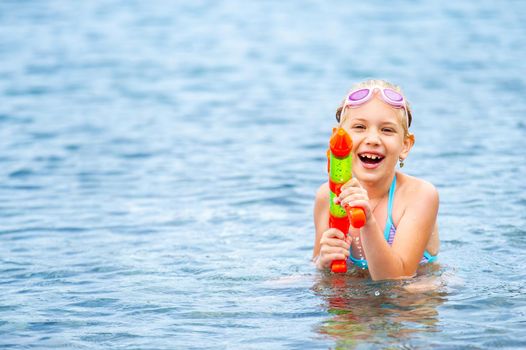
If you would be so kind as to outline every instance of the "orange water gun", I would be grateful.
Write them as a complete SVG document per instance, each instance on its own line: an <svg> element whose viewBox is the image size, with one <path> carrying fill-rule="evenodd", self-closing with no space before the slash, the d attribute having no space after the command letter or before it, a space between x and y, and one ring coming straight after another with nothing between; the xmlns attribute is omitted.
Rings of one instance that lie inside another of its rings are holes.
<svg viewBox="0 0 526 350"><path fill-rule="evenodd" d="M341 186L347 182L352 178L352 157L351 153L352 147L352 141L349 135L343 128L333 128L333 133L330 139L329 148L327 152L330 194L330 208L329 227L338 229L346 235L348 234L350 223L354 228L359 228L363 227L366 221L364 209L356 207L342 207L341 205L334 203L334 198L340 195L341 191ZM331 264L331 270L335 273L345 273L347 270L347 265L345 260L334 260Z"/></svg>

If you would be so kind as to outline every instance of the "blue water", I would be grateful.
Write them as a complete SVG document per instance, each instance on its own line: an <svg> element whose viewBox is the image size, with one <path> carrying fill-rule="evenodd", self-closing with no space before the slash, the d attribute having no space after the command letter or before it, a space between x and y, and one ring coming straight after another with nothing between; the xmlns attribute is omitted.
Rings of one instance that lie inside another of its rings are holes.
<svg viewBox="0 0 526 350"><path fill-rule="evenodd" d="M285 1L201 1L1 1L0 15L0 348L27 349L227 349L526 348L526 304L526 120L526 4L521 1ZM385 78L402 85L413 107L416 144L403 170L433 182L441 193L440 223L442 244L438 267L412 282L435 288L411 289L411 283L374 282L321 274L310 263L313 242L312 205L315 190L326 178L325 151L337 104L353 82L372 77Z"/></svg>

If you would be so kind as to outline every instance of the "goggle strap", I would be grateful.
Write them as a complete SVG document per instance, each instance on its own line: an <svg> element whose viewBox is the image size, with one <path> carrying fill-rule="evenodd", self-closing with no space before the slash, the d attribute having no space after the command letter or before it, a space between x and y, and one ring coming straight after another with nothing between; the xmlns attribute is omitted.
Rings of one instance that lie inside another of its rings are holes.
<svg viewBox="0 0 526 350"><path fill-rule="evenodd" d="M394 90L389 88L371 87L373 88L364 88L352 91L346 98L343 105L340 115L339 125L341 125L343 115L347 106L353 107L357 107L369 101L377 88L380 92L381 96L384 101L390 105L395 108L403 108L405 113L405 118L407 127L409 127L409 119L406 102L405 98L401 94ZM367 94L362 98L358 100L350 100L350 97L357 92L362 90L368 90ZM384 90L389 90L399 95L401 97L401 101L396 101L388 97Z"/></svg>

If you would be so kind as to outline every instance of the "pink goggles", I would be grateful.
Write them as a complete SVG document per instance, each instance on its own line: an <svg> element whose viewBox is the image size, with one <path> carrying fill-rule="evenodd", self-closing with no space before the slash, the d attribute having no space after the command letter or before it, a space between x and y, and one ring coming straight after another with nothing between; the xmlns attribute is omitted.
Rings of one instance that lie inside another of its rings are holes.
<svg viewBox="0 0 526 350"><path fill-rule="evenodd" d="M340 115L343 115L345 108L348 106L352 108L362 105L368 101L373 97L375 92L379 91L381 97L383 101L396 108L404 109L406 118L406 122L409 127L407 111L406 102L403 96L398 92L390 88L370 87L372 88L362 88L355 90L351 91L345 101Z"/></svg>

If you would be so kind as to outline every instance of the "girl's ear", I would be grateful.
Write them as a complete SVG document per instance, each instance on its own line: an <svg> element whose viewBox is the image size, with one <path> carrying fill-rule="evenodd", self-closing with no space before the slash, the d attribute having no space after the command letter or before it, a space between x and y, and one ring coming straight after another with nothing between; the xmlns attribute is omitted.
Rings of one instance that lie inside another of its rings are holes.
<svg viewBox="0 0 526 350"><path fill-rule="evenodd" d="M404 137L402 152L401 150L400 157L404 159L408 156L408 155L415 142L415 138L414 134L408 133L408 135Z"/></svg>

